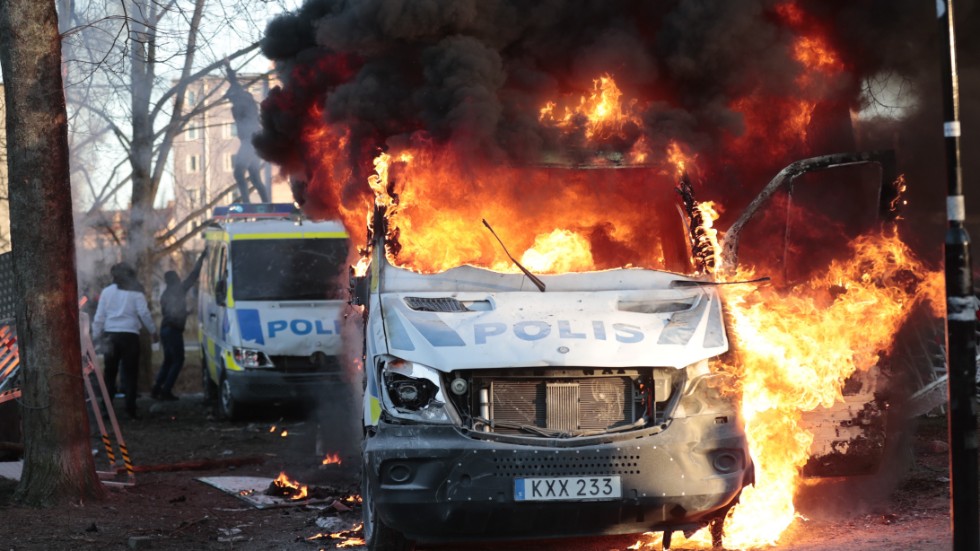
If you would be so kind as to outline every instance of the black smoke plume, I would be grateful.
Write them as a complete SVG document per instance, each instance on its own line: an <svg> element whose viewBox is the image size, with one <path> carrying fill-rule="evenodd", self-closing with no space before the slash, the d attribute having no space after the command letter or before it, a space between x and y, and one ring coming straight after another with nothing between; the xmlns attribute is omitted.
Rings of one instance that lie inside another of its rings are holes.
<svg viewBox="0 0 980 551"><path fill-rule="evenodd" d="M942 211L943 183L939 66L943 51L933 2L904 0L682 0L653 2L648 0L425 0L307 0L300 9L271 21L262 44L264 54L276 62L283 82L262 105L263 130L254 142L263 157L282 166L298 183L298 200L304 201L302 184L311 174L302 137L313 106L328 124L348 128L349 172L332 184L346 187L341 200L358 198L378 147L421 139L448 144L471 155L474 162L536 163L547 151L585 147L538 121L542 101L575 91L591 91L593 79L604 73L613 74L625 98L643 98L642 125L629 129L617 140L647 139L655 151L664 151L669 141L682 142L714 166L715 185L747 198L760 188L771 174L794 159L764 155L751 161L724 149L725 141L746 131L745 115L732 106L738 98L761 94L767 97L801 96L818 104L815 115L831 122L812 125L807 156L860 148L897 148L901 170L910 176L912 205L927 212ZM957 0L966 172L971 191L980 175L977 134L980 124L980 14L975 0ZM799 30L786 14L787 5L805 15L808 28L816 29L833 46L845 68L831 83L802 89L798 84L808 70L792 54ZM858 138L849 115L875 102L867 84L886 81L911 99L897 117L866 120ZM975 212L980 203L974 193L967 210Z"/></svg>

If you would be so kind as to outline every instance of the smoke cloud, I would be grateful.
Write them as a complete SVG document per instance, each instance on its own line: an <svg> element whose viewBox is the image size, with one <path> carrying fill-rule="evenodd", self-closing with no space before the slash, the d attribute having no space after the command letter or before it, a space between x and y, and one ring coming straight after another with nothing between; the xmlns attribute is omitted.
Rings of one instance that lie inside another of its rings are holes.
<svg viewBox="0 0 980 551"><path fill-rule="evenodd" d="M605 144L611 151L645 140L658 156L672 140L683 144L708 163L715 184L740 198L752 197L774 172L795 158L856 149L897 148L901 170L910 176L912 205L929 212L942 210L942 149L939 66L943 52L933 3L909 0L854 2L843 0L715 0L651 2L644 0L548 0L528 3L516 0L307 0L300 9L270 22L261 50L277 64L283 82L262 105L263 130L254 140L260 154L293 175L299 200L327 212L337 207L307 193L313 153L304 138L312 115L349 133L336 143L350 160L345 173L333 175L331 185L342 186L341 202L353 201L364 193L364 182L379 147L420 140L451 144L475 163L535 163L550 152L585 150L584 132L561 133L538 117L544 100L592 89L598 75L613 74L624 98L636 98L639 121ZM980 81L980 17L974 0L957 1L964 129L978 128L980 108L974 100ZM775 147L782 139L774 132L788 115L778 98L811 102L814 107L804 147ZM817 35L833 49L841 69L829 79L799 60L799 38ZM888 116L853 118L889 91L868 85L885 82L898 89L902 107ZM980 166L975 154L965 169L976 179ZM964 136L964 150L976 148L977 142ZM752 121L745 113L753 105ZM729 147L738 138L742 147Z"/></svg>

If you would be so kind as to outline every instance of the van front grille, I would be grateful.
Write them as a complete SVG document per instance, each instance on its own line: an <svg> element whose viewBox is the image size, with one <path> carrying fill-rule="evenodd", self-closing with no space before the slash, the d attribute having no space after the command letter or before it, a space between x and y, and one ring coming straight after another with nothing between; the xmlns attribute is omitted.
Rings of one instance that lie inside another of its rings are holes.
<svg viewBox="0 0 980 551"><path fill-rule="evenodd" d="M631 377L584 377L571 379L497 379L490 383L491 401L491 417L496 423L504 422L521 424L562 431L593 430L603 430L632 423L636 420L634 389ZM498 425L495 432L520 434L519 430L502 428Z"/></svg>
<svg viewBox="0 0 980 551"><path fill-rule="evenodd" d="M582 454L575 452L538 453L529 451L517 451L513 454L501 454L493 459L496 476L514 477L531 476L600 476L641 474L639 455L632 455L604 450L599 453L586 453Z"/></svg>

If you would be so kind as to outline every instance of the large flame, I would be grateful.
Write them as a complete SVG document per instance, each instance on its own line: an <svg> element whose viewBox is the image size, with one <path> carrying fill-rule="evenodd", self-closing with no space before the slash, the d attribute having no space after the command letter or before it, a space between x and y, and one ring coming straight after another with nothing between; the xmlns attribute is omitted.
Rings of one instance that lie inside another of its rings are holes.
<svg viewBox="0 0 980 551"><path fill-rule="evenodd" d="M539 273L611 268L631 263L683 272L689 267L683 264L686 253L678 248L681 239L679 214L671 210L675 195L672 170L646 167L602 170L577 170L566 167L471 166L465 157L451 148L422 144L410 151L391 151L379 154L375 162L376 172L370 179L371 188L380 193L373 203L386 206L391 232L397 231L398 253L388 255L392 263L422 272L438 272L464 263L509 271L516 269L489 232L484 230L479 220L486 219L517 259L525 255ZM344 211L345 222L351 227L363 227L364 213L370 206ZM610 204L627 204L642 197L649 205L636 209L608 209Z"/></svg>
<svg viewBox="0 0 980 551"><path fill-rule="evenodd" d="M914 304L922 300L939 316L943 307L942 273L928 270L910 251L894 231L862 236L851 243L848 257L833 262L822 276L784 290L769 286L734 285L725 289L725 299L734 326L735 360L730 367L741 387L742 407L750 448L756 467L756 485L745 488L740 501L728 517L724 528L726 548L746 549L774 545L796 516L793 500L799 482L800 468L806 463L813 435L800 424L802 413L842 401L842 385L852 374L877 368L880 357L890 350L895 335ZM710 549L711 537L706 529L689 538L677 537L675 543ZM650 534L633 549L651 549L660 544L660 534ZM757 274L745 268L732 275L735 280L752 278Z"/></svg>
<svg viewBox="0 0 980 551"><path fill-rule="evenodd" d="M558 114L558 102L548 101L540 111L540 120L566 130L572 130L578 127L582 128L587 139L592 140L602 140L621 133L625 125L632 123L639 126L641 122L635 111L637 100L632 100L624 105L622 99L622 93L611 75L605 74L593 81L593 91L588 97L582 96L574 107L566 105L562 113Z"/></svg>
<svg viewBox="0 0 980 551"><path fill-rule="evenodd" d="M799 423L802 413L842 400L842 385L856 371L873 369L892 346L892 339L917 301L928 301L938 315L941 310L941 276L916 259L894 230L861 236L850 244L848 255L832 262L818 277L792 287L732 285L724 293L734 328L735 360L730 367L739 382L751 451L756 465L756 484L746 489L725 525L726 543L738 549L773 545L795 517L794 496L813 438ZM394 171L403 179L395 221L404 240L419 234L439 256L410 255L415 266L438 269L459 264L467 247L457 247L461 243L481 243L467 246L486 255L466 255L465 261L507 271L513 267L467 229L463 219L444 220L427 212L438 222L431 228L427 218L413 215L426 212L425 186L417 190L411 185L426 172L413 170L411 164L427 156L415 155L400 162L402 170ZM477 213L491 212L514 223L521 233L507 233L512 242L528 243L520 259L530 270L544 272L559 272L595 269L597 265L586 231L565 229L567 212L574 211L580 225L589 211L580 211L570 204L566 210L536 219L507 218L507 206L491 200L488 204L467 205ZM708 250L718 251L719 234L714 225L722 209L718 203L702 202L694 205L704 225L697 234L708 243ZM747 280L765 274L767 267L742 267L726 276L732 280ZM521 176L534 178L534 170L489 169L489 179ZM703 530L687 542L709 548L710 534ZM452 173L446 164L435 163L437 175ZM555 196L556 205L570 200L560 193ZM657 258L646 257L645 261L657 266ZM721 267L721 258L715 255L713 265ZM617 212L604 212L607 218L615 219ZM638 545L653 545L654 538ZM673 168L685 166L674 160ZM554 225L551 232L539 231Z"/></svg>
<svg viewBox="0 0 980 551"><path fill-rule="evenodd" d="M761 88L732 99L731 108L745 116L745 131L724 144L716 165L690 154L685 144L669 139L663 151L653 151L648 139L634 140L623 158L644 166L609 164L519 166L475 162L471 152L418 135L391 144L376 157L362 200L334 198L323 202L336 205L352 234L356 236L375 205L383 207L388 219L389 261L404 268L430 273L468 264L504 271L517 271L502 249L479 220L488 220L509 250L533 273L551 273L615 268L630 265L692 273L690 236L680 233L675 187L697 167L699 179L721 178L725 163L805 157L820 96L816 91L844 68L831 46L793 3L784 3L778 12L788 27L799 31L792 50L803 70L795 83L805 92L796 97L776 97ZM841 387L854 372L873 369L917 301L941 304L940 277L915 258L894 231L866 235L853 242L848 253L832 262L819 277L792 287L733 285L724 289L733 326L734 362L729 367L738 377L757 483L746 489L725 524L726 545L747 548L774 544L795 517L793 498L813 437L800 425L801 413L842 400ZM626 100L611 75L603 74L577 101L544 101L538 118L562 132L584 134L589 141L605 143L635 123L640 101ZM339 152L348 132L331 129L318 117L307 134L316 164L311 171L311 186L323 193L339 193L339 187L316 183L342 180L352 175ZM717 254L722 234L714 223L724 211L720 202L706 201L694 204L701 225L692 235L714 255L707 264L717 276L744 281L779 269L774 265L723 267ZM701 532L690 539L694 545L710 546L710 536ZM637 548L655 545L652 539L637 543ZM366 273L366 259L356 270Z"/></svg>

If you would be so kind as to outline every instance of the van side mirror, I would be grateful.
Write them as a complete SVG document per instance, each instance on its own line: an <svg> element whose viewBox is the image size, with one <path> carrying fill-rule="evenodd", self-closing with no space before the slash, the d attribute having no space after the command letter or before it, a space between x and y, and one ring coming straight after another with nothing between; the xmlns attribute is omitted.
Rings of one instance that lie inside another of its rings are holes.
<svg viewBox="0 0 980 551"><path fill-rule="evenodd" d="M227 300L227 282L225 279L221 279L216 283L215 288L215 300L218 305L222 306L226 306Z"/></svg>

